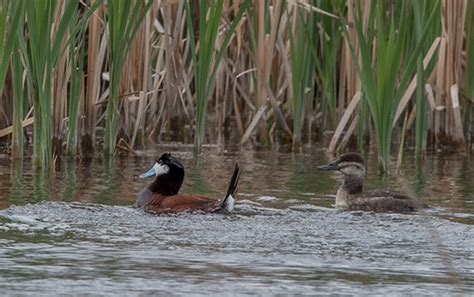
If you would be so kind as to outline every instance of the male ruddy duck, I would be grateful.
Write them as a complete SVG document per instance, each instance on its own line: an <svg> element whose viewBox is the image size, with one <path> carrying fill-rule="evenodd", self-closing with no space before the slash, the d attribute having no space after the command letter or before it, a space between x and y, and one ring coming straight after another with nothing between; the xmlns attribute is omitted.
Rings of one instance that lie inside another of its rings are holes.
<svg viewBox="0 0 474 297"><path fill-rule="evenodd" d="M426 206L420 202L401 193L389 190L379 189L363 193L363 184L365 173L365 163L363 157L357 153L345 153L335 160L326 165L318 166L319 169L328 170L337 170L343 174L343 182L336 194L336 207L347 210L373 211L378 212L412 212Z"/></svg>
<svg viewBox="0 0 474 297"><path fill-rule="evenodd" d="M142 178L156 176L155 181L139 193L136 206L144 209L145 211L155 213L173 213L191 211L218 212L223 211L229 212L233 210L234 204L234 196L236 192L240 174L239 166L236 163L234 172L230 181L227 193L222 200L216 200L197 195L192 195L178 194L180 188L183 182L185 173L183 165L176 158L166 152L157 160L155 165L147 172L139 176Z"/></svg>

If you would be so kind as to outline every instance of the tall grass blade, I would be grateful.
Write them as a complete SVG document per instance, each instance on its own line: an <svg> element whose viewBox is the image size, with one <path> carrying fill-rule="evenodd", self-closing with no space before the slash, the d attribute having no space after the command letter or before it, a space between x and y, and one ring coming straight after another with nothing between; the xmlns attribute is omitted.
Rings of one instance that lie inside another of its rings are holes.
<svg viewBox="0 0 474 297"><path fill-rule="evenodd" d="M294 27L296 31L290 31L290 50L291 72L291 83L292 97L291 102L293 121L293 145L297 146L301 144L301 135L303 124L305 117L304 113L307 99L313 97L312 93L314 81L315 66L313 61L313 57L310 55L311 45L314 41L312 37L315 36L315 30L314 13L310 13L306 15L296 7L293 7L294 11L296 24L290 24L290 27Z"/></svg>
<svg viewBox="0 0 474 297"><path fill-rule="evenodd" d="M195 38L196 34L192 19L193 13L189 1L186 1L186 14L187 26L192 58L196 96L196 108L195 145L198 150L201 148L204 141L205 131L205 121L206 117L208 100L215 86L215 76L221 60L229 42L239 22L247 8L248 1L244 0L226 32L219 49L216 54L217 39L220 21L222 16L223 0L211 0L210 2L204 1L199 1L199 51L197 51Z"/></svg>
<svg viewBox="0 0 474 297"><path fill-rule="evenodd" d="M19 50L19 44L22 32L18 24L24 22L24 1L14 1L15 6L13 14L19 14L17 27L10 28L10 35L15 37L13 41L14 43L13 53L11 61L11 68L13 92L13 113L12 150L11 149L12 158L17 159L23 158L23 151L24 141L23 126L24 108L25 102L24 98L25 92L23 87L24 85L24 81L23 77L24 69L21 59L21 54ZM1 80L2 87L0 87L0 94L2 91L4 78ZM0 66L0 68L3 72L3 66ZM2 55L6 55L5 51Z"/></svg>
<svg viewBox="0 0 474 297"><path fill-rule="evenodd" d="M25 1L5 0L0 8L0 94L2 94L6 76L9 66L11 53L12 53L17 36L16 32L22 27L20 25L23 21Z"/></svg>
<svg viewBox="0 0 474 297"><path fill-rule="evenodd" d="M64 50L61 46L65 37L66 29L69 25L73 13L77 8L79 2L74 0L65 2L61 19L57 23L54 17L55 11L57 8L57 1L49 0L33 1L26 6L26 16L27 20L26 25L27 38L26 43L20 40L20 46L22 50L28 78L28 84L33 100L35 119L33 141L33 147L35 164L39 166L49 166L52 158L52 142L51 138L52 124L52 79L56 64Z"/></svg>
<svg viewBox="0 0 474 297"><path fill-rule="evenodd" d="M466 48L467 56L466 66L465 83L465 96L469 99L465 109L464 116L464 133L467 143L472 145L471 135L473 127L473 121L474 95L474 1L469 1L467 10L468 14L466 17L466 36L467 50Z"/></svg>
<svg viewBox="0 0 474 297"><path fill-rule="evenodd" d="M89 154L94 151L97 121L97 110L100 106L96 104L100 95L100 90L102 83L101 77L103 64L106 58L106 54L107 34L101 34L106 25L102 21L104 6L100 6L97 10L88 20L87 33L87 67L86 71L87 79L85 98L82 105L82 109L84 114L83 129L81 129L81 151L84 155ZM90 0L94 3L99 2L95 0Z"/></svg>
<svg viewBox="0 0 474 297"><path fill-rule="evenodd" d="M77 154L78 133L77 124L78 126L79 112L79 107L81 87L81 82L84 74L85 46L85 40L86 26L85 22L80 22L77 9L72 16L72 19L70 29L71 43L69 55L70 55L71 71L71 78L69 83L68 110L68 120L67 143L67 154L71 156ZM76 28L78 29L76 33Z"/></svg>
<svg viewBox="0 0 474 297"><path fill-rule="evenodd" d="M419 153L425 151L426 147L426 128L427 114L426 101L424 97L424 80L423 61L423 57L420 55L417 59L417 74L416 97L416 151ZM415 22L415 30L416 40L418 41L422 38L422 34L424 18L423 14L426 6L426 1L422 0L412 2L414 14Z"/></svg>
<svg viewBox="0 0 474 297"><path fill-rule="evenodd" d="M25 94L23 86L24 86L24 82L23 77L24 69L23 65L21 61L21 57L17 46L16 52L12 56L12 61L11 66L12 74L13 96L13 120L12 143L12 157L15 159L23 159L23 127L24 107L25 103L24 96Z"/></svg>
<svg viewBox="0 0 474 297"><path fill-rule="evenodd" d="M425 95L425 80L426 82L425 73L427 71L431 71L432 67L427 70L424 70L423 56L421 55L417 58L416 91L416 131L415 135L416 139L416 144L415 148L418 153L424 153L426 150L426 145L428 130L428 121L430 113ZM433 9L432 5L437 3L431 1L422 0L418 1L413 1L412 3L414 15L415 33L416 42L419 42L423 37L423 30L428 19L428 12L432 11ZM428 35L427 41L430 42L435 39L439 32L439 26L430 26L431 30L424 33ZM423 47L423 52L426 52L426 43Z"/></svg>
<svg viewBox="0 0 474 297"><path fill-rule="evenodd" d="M110 96L107 105L107 112L104 143L104 153L111 156L115 150L117 131L117 125L119 113L119 90L122 72L128 53L134 37L151 6L154 0L149 0L145 2L141 1L108 1L107 16L109 40L109 48L108 48L110 68Z"/></svg>
<svg viewBox="0 0 474 297"><path fill-rule="evenodd" d="M372 67L372 43L371 32L374 32L375 27L368 26L368 33L364 33L360 4L357 8L359 13L354 13L355 17L354 25L357 32L357 40L360 47L361 60L359 61L353 45L354 41L350 39L346 26L343 31L351 47L351 53L360 77L365 99L369 107L376 135L380 169L384 172L388 171L388 161L390 153L392 134L392 126L398 104L407 87L413 71L420 56L427 37L427 33L435 18L436 13L439 12L439 0L435 4L416 44L415 48L407 57L403 57L404 49L409 31L408 24L408 4L404 2L395 5L401 5L401 16L395 16L393 10L387 18L384 2L372 1L369 18L377 19L377 29L375 33L375 52L376 58L375 67Z"/></svg>
<svg viewBox="0 0 474 297"><path fill-rule="evenodd" d="M307 30L309 27L305 26L311 50L311 55L315 65L317 89L317 96L321 105L319 110L322 114L321 128L322 130L334 128L337 120L336 109L338 97L337 87L338 67L342 69L346 69L347 65L338 65L338 59L340 58L341 36L340 32L341 26L341 22L337 19L331 18L326 15L316 14L316 28L312 28L313 32ZM342 12L346 4L344 0L321 0L312 2L318 7L324 11Z"/></svg>

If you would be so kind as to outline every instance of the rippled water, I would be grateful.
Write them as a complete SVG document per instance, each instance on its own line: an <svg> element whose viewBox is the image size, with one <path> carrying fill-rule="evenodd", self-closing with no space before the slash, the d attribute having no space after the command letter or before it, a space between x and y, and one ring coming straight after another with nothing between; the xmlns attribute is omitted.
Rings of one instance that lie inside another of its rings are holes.
<svg viewBox="0 0 474 297"><path fill-rule="evenodd" d="M474 208L473 161L466 157L430 157L418 164L407 156L400 176L379 177L376 170L375 158L370 157L367 188L387 186L407 191L433 206L430 210L412 215L342 212L334 209L332 196L338 185L337 176L315 170L316 165L327 161L323 151L311 148L300 154L250 151L221 151L215 148L206 148L204 154L196 155L187 147L163 147L141 152L138 156L106 162L96 159L89 162L62 162L55 173L34 172L29 162L13 164L7 159L0 159L0 289L3 294L101 294L120 295L133 294L190 295L244 295L248 294L271 295L283 294L322 295L344 294L351 295L445 295L474 293ZM136 177L152 165L156 156L165 151L174 152L185 164L187 172L182 192L204 194L218 198L224 194L234 163L238 161L243 170L235 212L229 215L207 214L152 215L131 207L137 192L147 184Z"/></svg>

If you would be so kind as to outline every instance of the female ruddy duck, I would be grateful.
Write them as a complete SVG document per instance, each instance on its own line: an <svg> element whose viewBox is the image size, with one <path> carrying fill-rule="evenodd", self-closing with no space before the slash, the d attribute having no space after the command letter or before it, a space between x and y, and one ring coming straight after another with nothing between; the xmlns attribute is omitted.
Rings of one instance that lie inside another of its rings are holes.
<svg viewBox="0 0 474 297"><path fill-rule="evenodd" d="M136 206L144 209L145 211L155 213L173 213L191 211L202 211L207 212L232 211L234 206L234 196L236 192L240 174L239 166L236 164L226 195L222 200L215 200L203 196L193 195L178 194L180 188L183 182L185 173L183 165L176 158L166 152L159 158L154 166L147 172L139 176L142 178L156 176L155 181L139 193Z"/></svg>
<svg viewBox="0 0 474 297"><path fill-rule="evenodd" d="M389 190L379 189L363 193L363 184L365 173L365 163L363 157L357 153L345 153L331 163L317 167L320 169L327 170L337 170L343 174L343 182L336 194L336 207L347 210L375 211L376 212L412 212L426 206L420 202L401 193Z"/></svg>

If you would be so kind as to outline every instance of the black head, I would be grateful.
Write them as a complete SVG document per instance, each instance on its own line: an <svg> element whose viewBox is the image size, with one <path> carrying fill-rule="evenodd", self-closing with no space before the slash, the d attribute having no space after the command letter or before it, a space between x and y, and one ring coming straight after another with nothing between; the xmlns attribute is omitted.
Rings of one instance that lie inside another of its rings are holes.
<svg viewBox="0 0 474 297"><path fill-rule="evenodd" d="M155 175L156 176L155 181L148 187L152 192L165 195L174 195L178 193L184 179L185 172L183 166L180 161L168 153L164 153L160 158L156 160L156 164L146 173L140 176L143 178Z"/></svg>
<svg viewBox="0 0 474 297"><path fill-rule="evenodd" d="M335 160L325 165L318 166L319 169L328 170L337 170L341 172L346 175L358 177L363 177L365 173L365 165L364 158L360 154L356 153L347 153L340 156Z"/></svg>

